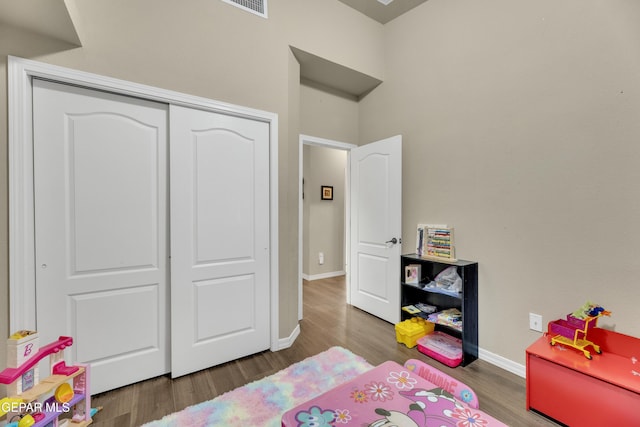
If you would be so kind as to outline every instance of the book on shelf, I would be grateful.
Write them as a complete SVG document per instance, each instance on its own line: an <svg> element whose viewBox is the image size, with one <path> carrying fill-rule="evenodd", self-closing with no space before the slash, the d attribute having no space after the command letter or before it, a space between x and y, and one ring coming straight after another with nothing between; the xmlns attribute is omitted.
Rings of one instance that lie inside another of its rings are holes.
<svg viewBox="0 0 640 427"><path fill-rule="evenodd" d="M421 310L420 310L413 305L402 306L402 310L410 314L416 314L421 312Z"/></svg>
<svg viewBox="0 0 640 427"><path fill-rule="evenodd" d="M462 330L462 313L456 308L451 308L439 312L433 313L428 316L428 320L434 323L445 325L457 330Z"/></svg>
<svg viewBox="0 0 640 427"><path fill-rule="evenodd" d="M418 256L422 256L423 245L424 237L424 227L420 223L417 228L416 245L416 253Z"/></svg>

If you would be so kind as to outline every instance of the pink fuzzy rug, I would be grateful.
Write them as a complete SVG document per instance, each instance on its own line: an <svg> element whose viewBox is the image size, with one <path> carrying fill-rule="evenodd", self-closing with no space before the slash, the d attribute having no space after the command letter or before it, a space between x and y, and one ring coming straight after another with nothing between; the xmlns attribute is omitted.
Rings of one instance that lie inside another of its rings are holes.
<svg viewBox="0 0 640 427"><path fill-rule="evenodd" d="M145 425L149 427L249 426L269 426L278 427L283 413L292 408L347 381L372 368L364 359L341 347L332 347L326 351L297 363L272 375L226 393L212 400L192 406Z"/></svg>

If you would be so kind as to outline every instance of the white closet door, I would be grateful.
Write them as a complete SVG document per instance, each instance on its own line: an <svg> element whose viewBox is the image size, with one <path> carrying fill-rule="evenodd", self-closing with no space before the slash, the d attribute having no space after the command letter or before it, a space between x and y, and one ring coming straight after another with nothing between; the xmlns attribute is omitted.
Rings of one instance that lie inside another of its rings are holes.
<svg viewBox="0 0 640 427"><path fill-rule="evenodd" d="M269 125L263 122L175 106L171 106L170 188L171 192L171 295L172 376L179 376L267 349L270 343L269 218Z"/></svg>
<svg viewBox="0 0 640 427"><path fill-rule="evenodd" d="M46 344L61 335L74 336L75 344L66 352L69 360L92 364L92 394L166 373L169 369L167 299L167 105L35 79L33 85L35 220L37 325L41 343Z"/></svg>

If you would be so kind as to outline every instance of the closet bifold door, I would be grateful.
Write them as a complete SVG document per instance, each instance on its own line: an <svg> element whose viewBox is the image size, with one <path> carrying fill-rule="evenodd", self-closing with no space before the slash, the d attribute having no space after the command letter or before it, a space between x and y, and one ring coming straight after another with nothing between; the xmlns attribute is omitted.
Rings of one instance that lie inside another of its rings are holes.
<svg viewBox="0 0 640 427"><path fill-rule="evenodd" d="M167 373L169 369L168 276L167 126L169 105L75 86L33 79L33 128L36 282L36 318L41 343L53 342L61 335L74 337L74 345L66 351L67 362L91 363L91 393L97 393ZM47 376L48 362L41 362L41 379Z"/></svg>
<svg viewBox="0 0 640 427"><path fill-rule="evenodd" d="M269 196L269 123L208 111L170 105L170 183L171 257L171 373L176 377L268 349L270 345Z"/></svg>

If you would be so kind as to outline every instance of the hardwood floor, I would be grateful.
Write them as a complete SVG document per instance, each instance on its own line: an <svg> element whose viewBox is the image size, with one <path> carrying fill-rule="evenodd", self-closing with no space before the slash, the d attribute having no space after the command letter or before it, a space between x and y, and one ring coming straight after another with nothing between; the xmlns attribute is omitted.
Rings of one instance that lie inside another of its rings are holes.
<svg viewBox="0 0 640 427"><path fill-rule="evenodd" d="M94 426L138 426L194 404L211 399L235 388L272 374L294 363L323 351L332 346L341 346L365 358L370 364L377 365L389 359L401 363L410 358L419 358L472 387L478 395L481 409L507 424L514 427L529 426L555 426L558 425L535 413L525 410L525 380L482 360L478 360L465 367L450 368L396 342L394 326L382 320L346 304L344 277L304 282L304 319L301 323L301 333L291 348L275 352L267 351L172 380L169 376L159 377L94 396L92 406L103 406L102 410L94 417Z"/></svg>

